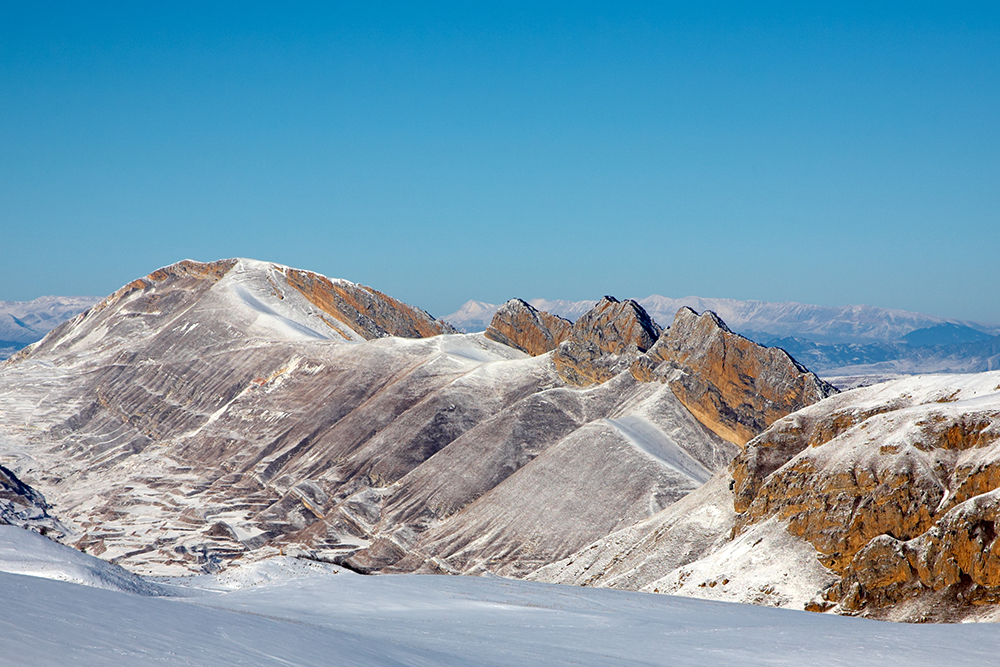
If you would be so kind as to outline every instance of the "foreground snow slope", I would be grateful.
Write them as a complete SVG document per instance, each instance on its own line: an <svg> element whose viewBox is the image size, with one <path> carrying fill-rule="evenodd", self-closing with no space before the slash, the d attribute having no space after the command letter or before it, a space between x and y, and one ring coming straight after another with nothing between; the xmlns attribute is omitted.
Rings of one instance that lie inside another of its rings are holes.
<svg viewBox="0 0 1000 667"><path fill-rule="evenodd" d="M248 576L244 582L265 581L249 588L221 593L194 588L177 589L188 597L146 597L18 575L0 574L0 656L11 664L133 665L347 665L682 665L737 664L745 666L899 664L910 666L990 664L1000 649L1000 636L993 625L897 625L864 620L673 597L482 578L411 575L361 576L326 565L293 563L284 568L265 562L272 578ZM198 578L191 585L221 588L226 583Z"/></svg>
<svg viewBox="0 0 1000 667"><path fill-rule="evenodd" d="M165 592L160 587L132 574L121 567L86 554L42 536L34 532L10 525L0 525L0 572L21 574L107 589L146 595L160 595Z"/></svg>

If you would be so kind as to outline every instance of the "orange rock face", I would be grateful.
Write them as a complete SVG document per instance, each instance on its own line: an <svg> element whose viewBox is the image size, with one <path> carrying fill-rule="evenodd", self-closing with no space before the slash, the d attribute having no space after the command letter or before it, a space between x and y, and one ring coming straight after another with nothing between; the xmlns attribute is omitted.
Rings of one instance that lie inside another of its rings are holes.
<svg viewBox="0 0 1000 667"><path fill-rule="evenodd" d="M538 356L554 349L567 337L573 325L570 321L543 311L539 311L529 304L519 299L511 299L498 309L485 333L487 338L521 350L533 356Z"/></svg>
<svg viewBox="0 0 1000 667"><path fill-rule="evenodd" d="M485 333L487 338L521 350L532 356L537 356L553 350L568 337L572 323L562 318L537 309L520 299L513 299L508 301L498 309Z"/></svg>
<svg viewBox="0 0 1000 667"><path fill-rule="evenodd" d="M420 338L447 333L456 333L455 329L445 322L436 320L428 314L369 287L343 282L336 282L315 273L289 268L284 271L287 281L314 305L335 318L347 324L357 333L369 340L389 336Z"/></svg>
<svg viewBox="0 0 1000 667"><path fill-rule="evenodd" d="M633 366L632 373L638 379L648 381L657 378L668 381L675 394L700 422L721 437L741 446L783 416L820 400L837 391L799 365L782 349L764 347L732 332L715 314L709 311L699 316L688 307L678 311L670 328L665 331L643 360Z"/></svg>
<svg viewBox="0 0 1000 667"><path fill-rule="evenodd" d="M967 392L966 402L936 399L932 393L920 396L901 381L895 391L890 384L878 400L865 400L864 390L844 395L827 404L789 416L749 443L731 464L738 517L734 533L774 516L785 520L788 531L812 543L822 564L842 578L823 595L841 611L905 620L957 620L973 605L1000 602L1000 547L996 527L1000 512L1000 416L993 400L982 396L982 388ZM938 379L916 378L909 383L918 389Z"/></svg>
<svg viewBox="0 0 1000 667"><path fill-rule="evenodd" d="M572 384L583 386L606 381L629 367L644 352L652 347L661 330L639 304L632 300L621 302L606 295L595 307L579 318L570 331L566 341L561 344L553 355L553 360L561 377Z"/></svg>

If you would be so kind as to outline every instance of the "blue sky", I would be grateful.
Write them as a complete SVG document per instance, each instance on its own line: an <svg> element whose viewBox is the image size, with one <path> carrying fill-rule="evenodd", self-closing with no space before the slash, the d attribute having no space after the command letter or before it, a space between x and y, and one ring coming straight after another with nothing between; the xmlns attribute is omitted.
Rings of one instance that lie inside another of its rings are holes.
<svg viewBox="0 0 1000 667"><path fill-rule="evenodd" d="M0 300L55 294L103 294L174 260L245 256L287 264L369 284L441 316L468 299L640 297L655 293L843 305L862 303L1000 323L1000 9L991 4L841 3L803 8L804 3L606 3L372 3L281 6L246 3L0 3Z"/></svg>

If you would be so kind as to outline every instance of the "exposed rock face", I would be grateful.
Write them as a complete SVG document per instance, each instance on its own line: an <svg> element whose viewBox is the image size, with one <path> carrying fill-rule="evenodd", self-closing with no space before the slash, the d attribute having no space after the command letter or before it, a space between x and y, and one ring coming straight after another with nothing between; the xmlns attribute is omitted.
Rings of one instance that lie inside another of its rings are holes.
<svg viewBox="0 0 1000 667"><path fill-rule="evenodd" d="M343 281L334 281L315 273L285 267L284 273L289 284L305 296L308 301L337 320L349 324L353 330L368 340L389 336L418 338L457 332L449 323L436 320L424 311L412 307L369 287Z"/></svg>
<svg viewBox="0 0 1000 667"><path fill-rule="evenodd" d="M527 303L519 299L512 299L503 304L494 315L485 333L485 337L520 350L532 356L538 356L554 349L567 338L573 325L567 320L543 311L539 311Z"/></svg>
<svg viewBox="0 0 1000 667"><path fill-rule="evenodd" d="M687 307L678 311L670 328L666 330L642 361L633 367L633 374L642 379L665 378L673 371L671 387L681 401L701 422L721 437L741 445L757 435L779 418L837 392L833 388L799 365L781 349L764 347L734 333L710 310L699 316Z"/></svg>
<svg viewBox="0 0 1000 667"><path fill-rule="evenodd" d="M42 495L24 483L8 468L0 466L0 524L12 525L55 537L64 535L65 529L48 512L50 506Z"/></svg>
<svg viewBox="0 0 1000 667"><path fill-rule="evenodd" d="M573 324L567 340L558 347L552 358L561 377L572 384L582 386L603 382L625 370L643 353L653 346L662 330L633 299L620 302L613 297L606 296Z"/></svg>
<svg viewBox="0 0 1000 667"><path fill-rule="evenodd" d="M142 572L166 574L217 570L236 557L258 557L284 550L340 562L362 570L524 573L575 551L586 543L662 509L725 466L736 450L694 419L665 384L637 382L627 371L599 387L583 392L561 380L547 356L534 358L475 334L411 339L382 335L436 330L419 312L353 284L261 262L228 260L209 264L182 262L128 285L0 369L0 460L47 497L71 533L65 541Z"/></svg>
<svg viewBox="0 0 1000 667"><path fill-rule="evenodd" d="M945 620L961 617L971 601L1000 601L1000 570L994 552L1000 550L993 527L1000 481L1000 373L913 378L849 392L785 418L747 446L731 465L736 493L736 533L773 516L785 522L788 531L812 543L824 565L842 578L826 592L827 607L837 603L839 611L912 620L927 619Z"/></svg>

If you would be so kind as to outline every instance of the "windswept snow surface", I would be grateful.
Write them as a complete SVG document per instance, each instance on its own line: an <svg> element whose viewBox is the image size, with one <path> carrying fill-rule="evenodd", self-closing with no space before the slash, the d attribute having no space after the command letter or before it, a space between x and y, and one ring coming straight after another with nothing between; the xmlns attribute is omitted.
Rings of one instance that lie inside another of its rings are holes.
<svg viewBox="0 0 1000 667"><path fill-rule="evenodd" d="M34 532L13 526L0 525L0 572L20 574L75 583L105 589L130 592L142 595L160 595L164 593L163 589L117 566L53 541Z"/></svg>
<svg viewBox="0 0 1000 667"><path fill-rule="evenodd" d="M650 421L639 415L629 415L623 417L604 420L624 436L630 443L659 461L687 476L698 483L703 485L713 474Z"/></svg>
<svg viewBox="0 0 1000 667"><path fill-rule="evenodd" d="M140 596L18 575L0 574L0 662L11 664L134 665L608 665L852 666L862 664L905 664L909 667L991 664L1000 649L1000 634L993 625L900 625L849 618L666 596L485 578L420 575L360 576L337 567L284 559L256 564L240 581L192 577L174 598Z"/></svg>

